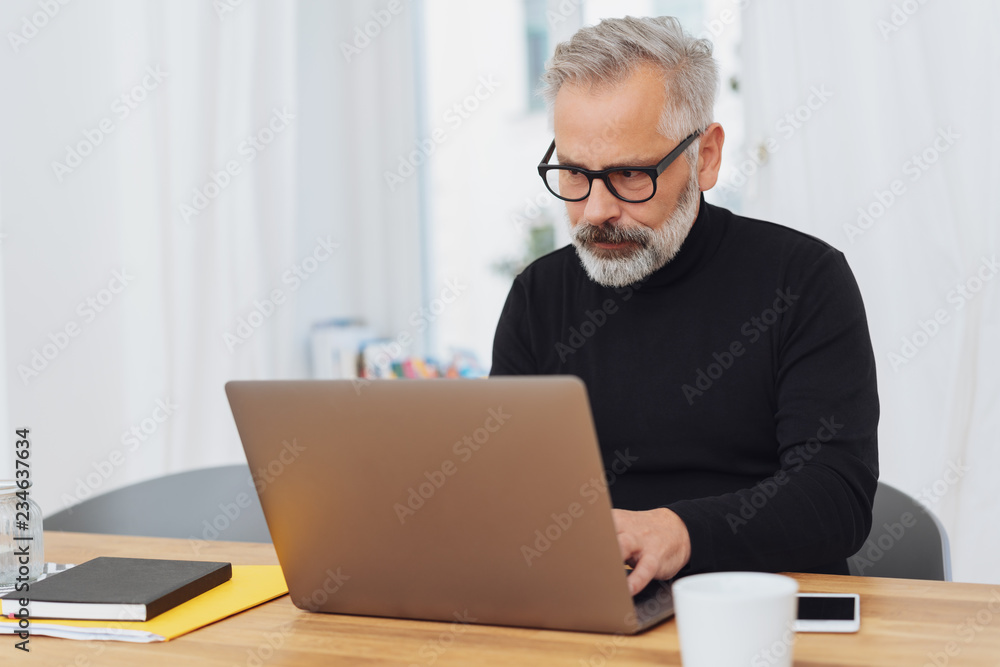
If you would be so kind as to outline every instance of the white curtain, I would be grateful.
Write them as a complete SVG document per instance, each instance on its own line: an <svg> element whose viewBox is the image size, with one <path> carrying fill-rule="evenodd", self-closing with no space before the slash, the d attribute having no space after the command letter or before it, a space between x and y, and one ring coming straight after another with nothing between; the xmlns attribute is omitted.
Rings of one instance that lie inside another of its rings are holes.
<svg viewBox="0 0 1000 667"><path fill-rule="evenodd" d="M292 368L291 307L278 308L245 343L227 345L225 336L281 283L281 273L295 261L296 73L295 42L296 8L293 3L244 3L221 16L209 2L105 2L43 4L56 10L50 17L37 2L4 2L0 23L29 38L0 56L0 79L5 96L0 115L3 131L2 166L7 387L11 425L31 427L36 498L47 513L130 482L184 469L238 461L242 456L221 385L235 376L277 376Z"/></svg>
<svg viewBox="0 0 1000 667"><path fill-rule="evenodd" d="M387 183L386 172L396 173L429 133L420 125L420 28L421 0L396 4L377 0L330 1L300 0L298 42L301 115L297 189L301 246L308 247L316 236L330 234L342 243L339 255L331 270L304 286L298 327L332 316L361 317L377 336L398 340L401 334L414 332L410 319L427 302L424 295L423 180L427 178L427 163L417 165L412 174L404 168L402 182ZM424 342L419 334L411 337L415 340L403 349L406 355L424 354Z"/></svg>
<svg viewBox="0 0 1000 667"><path fill-rule="evenodd" d="M1000 276L996 263L1000 249L1000 168L998 164L1000 103L1000 46L994 37L1000 18L998 3L972 0L941 2L847 0L839 3L756 0L743 11L743 79L749 144L741 154L745 179L738 176L728 184L742 192L746 214L785 224L822 238L845 252L863 291L877 361L882 412L880 434L881 479L923 500L944 522L950 533L955 580L1000 583L1000 495L995 491L1000 462Z"/></svg>
<svg viewBox="0 0 1000 667"><path fill-rule="evenodd" d="M32 428L35 495L46 515L119 486L173 472L245 460L222 386L230 379L309 377L308 330L314 322L335 317L363 317L386 338L395 335L421 303L419 178L412 178L391 193L383 178L417 137L413 72L415 9L380 14L386 3L246 0L102 0L66 4L16 0L0 6L0 25L16 34L0 48L0 198L5 376L9 413L0 476L13 467L12 427ZM358 53L346 58L341 44L355 44L357 29L374 34Z"/></svg>

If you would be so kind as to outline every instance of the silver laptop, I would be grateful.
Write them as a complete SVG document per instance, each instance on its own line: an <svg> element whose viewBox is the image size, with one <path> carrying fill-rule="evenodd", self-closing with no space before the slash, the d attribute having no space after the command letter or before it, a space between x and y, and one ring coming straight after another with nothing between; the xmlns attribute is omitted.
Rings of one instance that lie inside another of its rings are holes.
<svg viewBox="0 0 1000 667"><path fill-rule="evenodd" d="M669 584L655 581L635 598L629 594L585 385L573 376L517 377L470 380L288 381L232 381L225 387L293 604L309 611L612 633L635 633L673 615Z"/></svg>

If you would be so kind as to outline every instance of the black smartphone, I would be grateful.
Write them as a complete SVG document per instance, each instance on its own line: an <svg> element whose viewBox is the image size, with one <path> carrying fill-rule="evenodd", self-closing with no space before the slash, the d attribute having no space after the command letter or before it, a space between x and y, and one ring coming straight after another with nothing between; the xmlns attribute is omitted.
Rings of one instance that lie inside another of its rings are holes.
<svg viewBox="0 0 1000 667"><path fill-rule="evenodd" d="M853 594L799 593L798 598L798 613L795 628L796 632L831 632L848 633L857 632L860 628L860 595Z"/></svg>

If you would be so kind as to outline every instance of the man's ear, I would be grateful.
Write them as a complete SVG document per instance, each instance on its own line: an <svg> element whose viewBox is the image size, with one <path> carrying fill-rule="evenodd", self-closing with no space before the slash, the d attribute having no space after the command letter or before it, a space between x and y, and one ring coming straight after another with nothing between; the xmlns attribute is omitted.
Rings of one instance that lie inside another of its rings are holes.
<svg viewBox="0 0 1000 667"><path fill-rule="evenodd" d="M722 126L718 123L712 123L700 136L698 164L698 172L699 190L707 191L716 185L721 165L722 150L725 136Z"/></svg>

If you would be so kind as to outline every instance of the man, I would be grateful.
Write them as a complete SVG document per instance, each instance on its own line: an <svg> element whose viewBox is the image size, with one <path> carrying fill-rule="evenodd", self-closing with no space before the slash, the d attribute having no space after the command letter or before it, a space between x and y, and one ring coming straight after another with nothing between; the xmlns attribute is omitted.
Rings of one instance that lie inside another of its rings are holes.
<svg viewBox="0 0 1000 667"><path fill-rule="evenodd" d="M552 192L565 201L573 244L538 259L515 279L495 333L492 374L574 374L585 380L606 468L625 469L610 487L622 558L635 567L628 580L633 595L653 579L713 570L805 571L848 574L846 559L862 545L870 530L877 477L876 431L878 416L875 364L861 295L843 254L818 239L775 224L743 218L706 203L700 193L716 185L725 133L711 118L718 75L708 42L690 37L672 17L605 20L558 46L543 80L553 116L555 141L539 170Z"/></svg>

